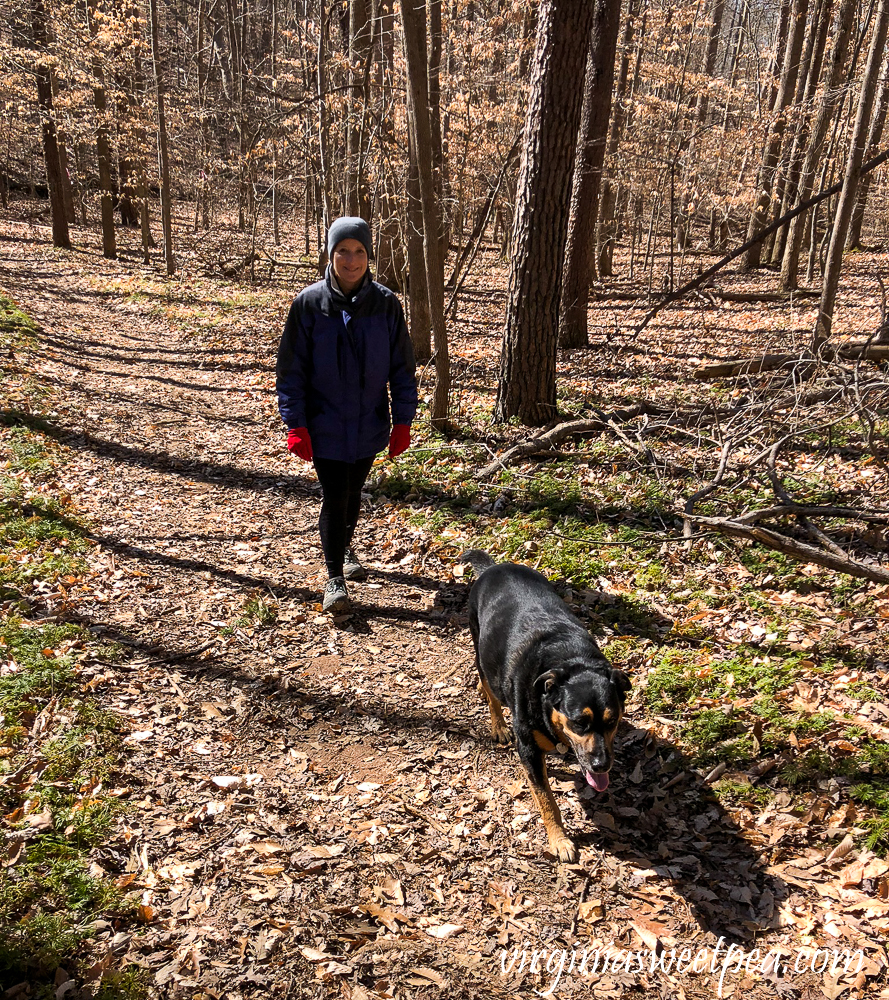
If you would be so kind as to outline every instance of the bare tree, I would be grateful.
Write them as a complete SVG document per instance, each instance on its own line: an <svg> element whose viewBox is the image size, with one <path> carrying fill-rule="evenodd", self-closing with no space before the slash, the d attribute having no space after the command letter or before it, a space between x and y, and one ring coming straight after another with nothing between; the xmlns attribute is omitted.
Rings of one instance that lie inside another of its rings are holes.
<svg viewBox="0 0 889 1000"><path fill-rule="evenodd" d="M822 160L822 152L824 141L842 95L841 88L858 6L857 0L843 0L837 15L835 32L823 92L810 133L805 157L794 192L794 202L798 205L807 200L813 189L817 169ZM802 214L793 220L788 228L781 268L780 286L787 290L797 288L799 259L805 228L806 215Z"/></svg>
<svg viewBox="0 0 889 1000"><path fill-rule="evenodd" d="M170 171L166 119L163 70L160 53L157 0L149 0L153 65L156 87L158 130L158 152L161 183L161 205L164 242L164 255L167 273L171 275L176 271L173 242Z"/></svg>
<svg viewBox="0 0 889 1000"><path fill-rule="evenodd" d="M586 65L583 102L574 171L561 296L559 326L559 346L567 348L583 347L588 343L588 306L590 285L595 276L595 225L598 211L602 172L608 136L617 43L620 25L620 6L608 0L597 0Z"/></svg>
<svg viewBox="0 0 889 1000"><path fill-rule="evenodd" d="M47 51L47 38L46 15L42 0L32 0L31 14L33 38L35 49L35 73L41 122L43 149L52 220L53 242L55 246L70 248L70 240L62 186L62 171L59 153L57 131L53 102L52 70Z"/></svg>
<svg viewBox="0 0 889 1000"><path fill-rule="evenodd" d="M804 37L808 4L807 0L793 0L790 28L778 92L775 101L775 116L771 124L757 180L754 207L749 220L747 239L751 239L767 223L775 178L775 172L778 162L786 124L786 110L791 103L795 92ZM752 268L759 266L763 243L757 242L752 245L745 258L745 267Z"/></svg>
<svg viewBox="0 0 889 1000"><path fill-rule="evenodd" d="M495 419L505 421L516 415L525 424L540 425L557 415L555 370L561 283L573 171L583 92L577 81L583 80L594 8L587 0L542 0L539 9L537 39L532 64L530 90L511 244L511 265Z"/></svg>
<svg viewBox="0 0 889 1000"><path fill-rule="evenodd" d="M823 280L821 298L813 338L815 348L828 339L830 335L842 261L842 257L855 204L872 110L889 27L889 0L880 0L874 24L870 49L861 84L858 106L846 167L843 185L836 210Z"/></svg>
<svg viewBox="0 0 889 1000"><path fill-rule="evenodd" d="M433 426L442 427L447 423L449 390L449 361L444 312L444 270L439 233L440 210L437 206L437 194L432 161L432 126L429 103L425 32L425 5L417 8L414 0L401 0L405 52L410 92L411 131L417 153L418 174L424 229L423 247L435 354L436 381L431 418Z"/></svg>
<svg viewBox="0 0 889 1000"><path fill-rule="evenodd" d="M94 51L92 55L93 88L94 102L98 120L96 132L96 148L99 174L103 253L106 258L116 259L116 243L114 219L113 183L111 169L111 156L107 118L107 106L102 58L98 51ZM95 47L98 31L96 20L96 0L88 0L87 11L90 34Z"/></svg>

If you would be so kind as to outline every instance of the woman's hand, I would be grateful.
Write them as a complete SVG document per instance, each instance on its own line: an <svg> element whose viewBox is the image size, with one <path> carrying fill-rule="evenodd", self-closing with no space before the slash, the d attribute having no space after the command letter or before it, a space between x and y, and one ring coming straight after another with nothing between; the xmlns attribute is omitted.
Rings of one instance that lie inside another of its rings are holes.
<svg viewBox="0 0 889 1000"><path fill-rule="evenodd" d="M313 454L312 446L310 436L308 430L304 426L299 428L291 428L288 433L287 443L287 447L289 451L307 462L312 460Z"/></svg>
<svg viewBox="0 0 889 1000"><path fill-rule="evenodd" d="M389 457L394 458L404 452L410 445L410 426L403 424L395 424L392 429L389 441Z"/></svg>

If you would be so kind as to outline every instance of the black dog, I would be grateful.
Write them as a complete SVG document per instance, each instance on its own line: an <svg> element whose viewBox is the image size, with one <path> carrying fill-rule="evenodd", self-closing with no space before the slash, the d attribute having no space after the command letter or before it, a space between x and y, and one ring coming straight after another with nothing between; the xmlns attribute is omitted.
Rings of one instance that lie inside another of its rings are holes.
<svg viewBox="0 0 889 1000"><path fill-rule="evenodd" d="M549 785L544 754L560 743L573 749L587 782L600 793L608 787L614 735L624 710L625 695L632 685L625 672L613 668L581 623L570 612L552 586L538 571L512 563L495 564L487 553L472 549L460 558L473 566L477 578L469 594L469 621L482 687L490 708L492 737L499 743L509 742L501 706L509 707L519 757L527 773L530 790L543 819L551 851L562 861L575 861L578 852L564 830L561 815Z"/></svg>

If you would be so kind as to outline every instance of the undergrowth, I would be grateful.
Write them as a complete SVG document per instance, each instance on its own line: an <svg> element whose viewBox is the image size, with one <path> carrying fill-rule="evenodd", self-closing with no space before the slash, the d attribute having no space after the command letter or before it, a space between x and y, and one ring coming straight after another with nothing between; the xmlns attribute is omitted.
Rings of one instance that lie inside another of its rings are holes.
<svg viewBox="0 0 889 1000"><path fill-rule="evenodd" d="M705 539L690 548L681 543L681 518L675 513L675 485L628 465L608 442L582 442L576 460L565 458L506 469L483 482L474 473L490 456L475 440L447 441L421 424L415 446L394 465L380 462L369 484L375 504L426 533L448 561L469 546L486 549L494 558L532 565L551 579L615 662L634 673L645 714L673 719L670 735L688 765L709 769L721 763L738 771L774 757L767 790L743 791L748 800L771 796L779 786L798 793L836 775L846 782L853 800L869 810L868 843L889 848L889 786L880 785L887 763L871 759L873 748L864 731L854 739L855 753L841 737L849 722L828 710L814 712L794 705L796 683L854 670L863 678L847 685L848 697L861 701L881 699L870 681L872 662L889 654L889 642L881 639L866 655L839 640L829 649L807 640L807 631L823 624L825 613L840 623L837 602L848 602L863 617L874 595L851 578L808 570L779 553L722 538ZM836 502L839 494L821 475L792 479L798 497L808 503ZM757 622L751 641L725 641L714 627L711 611ZM739 510L769 503L768 490L750 485L727 499ZM713 502L712 514L725 509L726 497ZM726 786L726 803L741 793ZM671 619L662 606L682 610Z"/></svg>
<svg viewBox="0 0 889 1000"><path fill-rule="evenodd" d="M113 777L120 753L118 723L78 680L78 664L89 649L90 635L77 625L34 615L41 595L53 592L84 573L85 530L69 501L51 491L51 472L60 460L58 445L32 427L19 425L8 411L0 435L6 466L0 478L0 815L3 843L0 870L0 990L28 983L32 997L54 997L63 979L57 978L60 969L75 977L88 975L89 941L96 936L98 922L116 929L135 920L135 905L90 860L90 852L106 841L120 801L101 791ZM92 978L93 994L111 1000L135 1000L146 995L143 975L109 970ZM12 304L0 297L0 337L12 337L20 349L33 326Z"/></svg>

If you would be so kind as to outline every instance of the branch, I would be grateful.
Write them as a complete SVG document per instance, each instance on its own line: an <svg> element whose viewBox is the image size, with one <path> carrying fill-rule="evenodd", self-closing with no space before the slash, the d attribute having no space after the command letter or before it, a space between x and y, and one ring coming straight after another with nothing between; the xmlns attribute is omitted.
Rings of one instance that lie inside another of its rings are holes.
<svg viewBox="0 0 889 1000"><path fill-rule="evenodd" d="M643 401L629 409L619 410L610 415L602 414L600 419L590 418L580 419L561 423L544 432L536 434L516 444L474 475L475 480L483 480L502 468L536 452L548 451L572 435L614 430L614 422L626 422L642 415L660 415L670 411Z"/></svg>
<svg viewBox="0 0 889 1000"><path fill-rule="evenodd" d="M732 359L722 362L702 366L693 372L694 378L701 380L749 374L775 370L785 366L814 364L813 359L797 354L767 354L757 359ZM821 347L820 353L825 359L864 360L882 361L889 360L889 345L879 345L869 342L848 342L836 345L826 344Z"/></svg>
<svg viewBox="0 0 889 1000"><path fill-rule="evenodd" d="M768 548L779 551L803 563L812 563L859 578L878 583L889 583L889 570L864 564L845 556L839 555L796 540L766 528L755 526L751 528L737 520L693 515L685 515L693 523L702 525L715 532L761 544Z"/></svg>
<svg viewBox="0 0 889 1000"><path fill-rule="evenodd" d="M745 253L750 248L780 229L794 218L842 189L843 181L841 180L808 199L770 224L741 246L724 257L695 278L678 289L669 293L645 315L635 329L637 335L642 332L651 320L666 306L703 284L726 265ZM889 160L889 148L879 155L866 162L861 169L860 176L863 176Z"/></svg>

